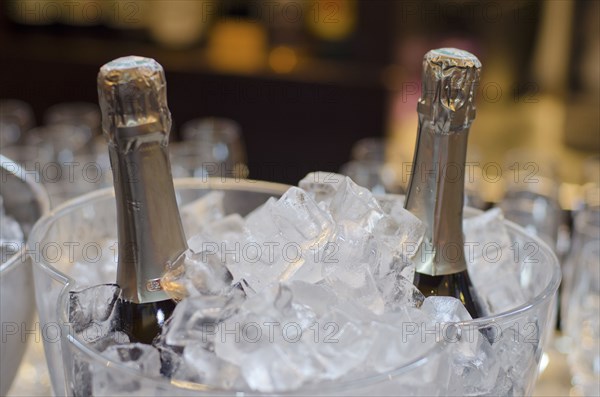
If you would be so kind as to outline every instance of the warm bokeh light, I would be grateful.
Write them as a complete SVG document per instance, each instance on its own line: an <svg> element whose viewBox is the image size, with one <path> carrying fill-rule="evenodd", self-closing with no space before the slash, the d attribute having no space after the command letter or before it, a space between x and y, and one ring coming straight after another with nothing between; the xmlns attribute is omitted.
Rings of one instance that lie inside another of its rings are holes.
<svg viewBox="0 0 600 397"><path fill-rule="evenodd" d="M295 51L289 47L283 46L279 46L270 51L269 57L269 65L275 72L280 73L288 73L292 71L296 66L298 62L297 56Z"/></svg>
<svg viewBox="0 0 600 397"><path fill-rule="evenodd" d="M191 46L199 40L208 21L203 16L203 2L182 0L155 0L147 4L149 5L150 33L155 40L167 47L174 48L183 48Z"/></svg>
<svg viewBox="0 0 600 397"><path fill-rule="evenodd" d="M210 64L215 68L220 70L233 72L250 73L262 69L265 64L267 49L267 37L263 26L256 23L238 20L224 20L216 24L212 28L208 44L207 53Z"/></svg>
<svg viewBox="0 0 600 397"><path fill-rule="evenodd" d="M357 10L357 5L355 0L317 1L310 2L307 8L305 20L308 28L315 36L332 41L338 41L347 38L354 30L356 26Z"/></svg>

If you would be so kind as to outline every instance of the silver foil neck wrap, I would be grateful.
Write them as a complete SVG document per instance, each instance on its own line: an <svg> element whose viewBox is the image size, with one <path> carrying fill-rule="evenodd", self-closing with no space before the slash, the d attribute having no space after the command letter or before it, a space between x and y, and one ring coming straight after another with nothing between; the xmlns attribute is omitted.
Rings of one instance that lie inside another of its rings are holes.
<svg viewBox="0 0 600 397"><path fill-rule="evenodd" d="M166 99L166 81L163 69L154 59L130 56L112 61L102 66L98 75L98 90L103 122L103 130L109 142L109 152L116 198L119 254L118 258L117 283L121 289L125 300L137 303L155 302L169 299L159 281L168 266L178 259L187 248L187 244L178 209L168 155L168 137L171 125L171 118Z"/></svg>
<svg viewBox="0 0 600 397"><path fill-rule="evenodd" d="M98 92L100 105L102 112L102 124L103 130L110 144L119 147L125 147L131 141L143 140L145 135L147 139L160 139L162 144L166 144L171 127L171 116L167 106L166 87L166 80L162 66L153 59L136 56L128 56L113 60L102 66L98 75Z"/></svg>
<svg viewBox="0 0 600 397"><path fill-rule="evenodd" d="M440 134L450 134L468 128L474 119L476 111L475 102L475 95L480 79L481 64L477 57L466 51L453 48L442 48L429 51L424 57L423 63L422 86L422 93L418 103L417 110L427 122L434 123L434 132Z"/></svg>

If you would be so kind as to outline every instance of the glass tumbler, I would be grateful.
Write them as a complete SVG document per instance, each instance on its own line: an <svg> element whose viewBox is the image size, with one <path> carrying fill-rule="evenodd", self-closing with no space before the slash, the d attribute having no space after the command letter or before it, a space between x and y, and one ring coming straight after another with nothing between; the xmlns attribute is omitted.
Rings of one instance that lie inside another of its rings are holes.
<svg viewBox="0 0 600 397"><path fill-rule="evenodd" d="M57 124L62 125L66 124L89 129L93 135L98 135L101 131L101 117L100 110L97 104L85 102L66 102L54 105L47 109L44 115L44 123L47 125L53 125Z"/></svg>
<svg viewBox="0 0 600 397"><path fill-rule="evenodd" d="M170 151L172 166L173 177L196 177L200 178L219 177L246 178L248 173L245 148L240 127L235 121L222 118L205 118L190 120L182 126L181 131L183 141L170 145Z"/></svg>
<svg viewBox="0 0 600 397"><path fill-rule="evenodd" d="M89 162L82 162L78 160L78 156L89 156L92 152L92 133L89 127L66 124L52 124L30 130L27 136L28 145L35 146L49 153L50 161L43 166L44 170L42 174L44 184L50 196L53 207L69 198L90 190L84 185L88 183L84 177L90 171L85 167Z"/></svg>
<svg viewBox="0 0 600 397"><path fill-rule="evenodd" d="M561 324L563 329L569 337L572 333L569 328L573 323L570 318L571 316L571 296L575 290L575 281L580 277L579 273L585 272L584 259L585 248L595 244L600 244L600 206L586 206L575 215L573 236L571 242L570 250L565 260L563 267L563 282L561 288L561 307L562 319ZM570 342L577 343L575 340ZM596 186L595 190L599 189Z"/></svg>
<svg viewBox="0 0 600 397"><path fill-rule="evenodd" d="M210 396L270 395L287 396L314 395L411 395L422 396L461 395L528 395L532 393L548 328L553 326L551 319L552 306L560 280L560 268L555 255L547 245L510 222L506 223L509 234L519 248L513 253L520 256L517 266L519 286L532 297L518 307L495 315L454 324L462 335L475 335L480 343L482 334L493 339L494 362L485 347L478 353L476 361L464 365L456 360L464 354L464 345L441 338L425 346L414 346L414 356L408 357L393 370L377 375L358 375L355 379L306 385L299 390L270 394L247 390L223 390L210 385L172 381L168 379L146 377L121 363L108 360L79 337L68 324L68 309L70 292L79 290L90 284L114 282L110 277L89 279L89 274L100 274L98 267L116 267L115 259L102 260L87 258L83 249L77 249L70 257L67 249L46 253L45 247L63 246L77 242L80 247L116 239L114 192L109 188L76 198L64 204L37 224L29 240L30 247L37 247L38 254L34 254L36 295L42 326L54 331L44 341L54 392L58 395L145 395ZM279 197L289 186L257 181L210 178L206 181L189 178L174 181L180 205L184 205L212 191L223 191L225 212L246 214L271 196ZM475 211L467 208L465 216L474 216Z"/></svg>
<svg viewBox="0 0 600 397"><path fill-rule="evenodd" d="M32 322L35 307L30 259L26 254L26 249L24 245L18 245L9 250L2 250L2 258L0 262L0 322L2 329L2 340L0 344L0 395L5 396L16 374L28 342L22 337L25 326L28 331L34 329ZM0 154L0 193L6 213L17 221L23 230L24 236L28 236L35 221L49 211L49 201L46 193L39 183L35 183L31 178L26 178L25 171L16 163Z"/></svg>
<svg viewBox="0 0 600 397"><path fill-rule="evenodd" d="M400 182L393 167L386 162L386 141L382 138L371 137L362 139L358 141L352 146L351 153L351 160L341 166L340 173L349 177L358 184L371 190L374 194L397 193L402 193L402 187Z"/></svg>
<svg viewBox="0 0 600 397"><path fill-rule="evenodd" d="M583 248L579 257L579 264L573 285L573 289L569 298L567 332L572 342L569 351L568 358L572 376L572 383L578 393L584 396L600 396L600 239L593 241L589 241Z"/></svg>
<svg viewBox="0 0 600 397"><path fill-rule="evenodd" d="M561 219L561 211L558 199L558 187L555 161L542 153L525 149L513 149L506 155L504 170L505 193L500 205L506 218L522 226L531 233L538 236L555 250Z"/></svg>
<svg viewBox="0 0 600 397"><path fill-rule="evenodd" d="M35 120L33 112L29 104L23 101L14 99L2 99L0 102L0 142L2 147L23 143L24 134L35 125Z"/></svg>

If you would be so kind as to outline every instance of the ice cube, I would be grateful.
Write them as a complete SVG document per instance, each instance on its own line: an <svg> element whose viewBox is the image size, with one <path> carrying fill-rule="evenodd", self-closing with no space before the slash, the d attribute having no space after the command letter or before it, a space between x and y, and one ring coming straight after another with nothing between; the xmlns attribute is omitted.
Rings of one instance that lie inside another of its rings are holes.
<svg viewBox="0 0 600 397"><path fill-rule="evenodd" d="M341 221L336 224L335 230L327 242L314 245L308 249L303 257L304 263L294 276L292 280L300 280L315 283L320 281L329 274L339 267L351 267L355 264L362 264L372 262L377 254L377 247L373 237L359 226L352 222L348 221Z"/></svg>
<svg viewBox="0 0 600 397"><path fill-rule="evenodd" d="M464 220L465 244L465 256L470 276L487 314L496 314L518 306L527 300L523 292L519 278L520 273L519 264L515 261L514 254L515 247L505 226L501 209L495 208L482 214Z"/></svg>
<svg viewBox="0 0 600 397"><path fill-rule="evenodd" d="M207 296L191 297L184 300L177 305L168 324L164 327L163 332L166 336L165 340L168 345L175 346L184 346L191 343L200 343L205 346L212 345L218 323L225 320L233 315L239 308L244 299L242 294L236 289L232 294L220 296Z"/></svg>
<svg viewBox="0 0 600 397"><path fill-rule="evenodd" d="M209 385L213 387L227 389L242 389L246 386L241 377L239 367L225 361L216 356L214 352L208 350L201 344L190 344L185 347L182 357L182 363L173 375L173 379L181 380L195 383Z"/></svg>
<svg viewBox="0 0 600 397"><path fill-rule="evenodd" d="M293 304L298 309L302 306L308 308L318 317L323 316L334 305L338 302L338 299L331 287L324 283L314 284L302 281L292 281L288 286L294 298Z"/></svg>
<svg viewBox="0 0 600 397"><path fill-rule="evenodd" d="M290 350L295 345L286 341L287 334L285 330L289 331L290 335L311 325L310 319L314 317L314 313L308 314L310 310L293 304L293 293L290 287L279 284L273 284L255 295L247 298L236 314L220 324L217 331L218 337L213 340L217 356L231 363L242 367L246 366L250 355L256 352L260 356L266 349L271 347L275 344L280 344Z"/></svg>
<svg viewBox="0 0 600 397"><path fill-rule="evenodd" d="M316 243L327 241L327 240L333 229L333 222L330 215L323 211L312 198L299 188L291 187L275 204L272 211L272 218L278 229L279 233L289 241L297 242L306 248Z"/></svg>
<svg viewBox="0 0 600 397"><path fill-rule="evenodd" d="M165 339L164 335L160 335L154 342L154 345L158 350L160 354L161 366L161 374L168 378L172 378L179 369L183 364L183 360L181 356L182 352L182 348L167 345Z"/></svg>
<svg viewBox="0 0 600 397"><path fill-rule="evenodd" d="M294 390L310 380L318 380L319 373L315 370L315 366L307 355L304 349L301 348L301 344L272 344L265 347L258 351L253 352L247 355L244 363L241 367L242 376L251 389L263 392L270 393L283 390Z"/></svg>
<svg viewBox="0 0 600 397"><path fill-rule="evenodd" d="M154 377L160 375L160 356L157 349L149 345L138 343L109 347L104 353L104 356L114 361L139 371L144 375Z"/></svg>
<svg viewBox="0 0 600 397"><path fill-rule="evenodd" d="M317 202L323 202L329 205L334 195L345 178L343 175L333 173L331 172L319 171L317 172L309 173L299 182L298 186L305 191Z"/></svg>
<svg viewBox="0 0 600 397"><path fill-rule="evenodd" d="M310 344L312 353L323 367L323 371L319 373L319 379L336 379L353 370L364 366L374 343L378 336L369 325L369 320L373 318L373 314L349 304L342 303L333 307L330 311L319 320L318 325L320 333L317 344Z"/></svg>
<svg viewBox="0 0 600 397"><path fill-rule="evenodd" d="M413 214L401 207L399 202L396 199L391 206L390 210L393 215L387 215L380 220L373 232L377 242L379 259L372 262L372 271L377 280L391 273L399 273L406 279L413 282L416 265L415 261L419 259L415 257L423 241L426 229L425 225L417 218Z"/></svg>
<svg viewBox="0 0 600 397"><path fill-rule="evenodd" d="M327 286L295 281L287 285L272 286L246 301L238 313L221 325L219 332L220 338L215 339L215 351L217 356L240 367L243 377L251 389L267 392L294 389L305 383L328 379L334 379L344 372L344 368L358 368L368 353L372 340L365 325L375 314L352 303L342 303L327 307L328 303L339 302Z"/></svg>
<svg viewBox="0 0 600 397"><path fill-rule="evenodd" d="M498 374L493 387L486 395L493 396L508 396L525 395L524 391L522 392L518 392L514 391L513 383L504 370L501 367Z"/></svg>
<svg viewBox="0 0 600 397"><path fill-rule="evenodd" d="M130 343L130 339L128 335L123 332L119 331L114 331L108 332L108 334L99 338L90 339L89 335L86 335L86 330L84 330L82 334L84 335L83 340L90 343L92 347L101 352L112 346L121 345Z"/></svg>
<svg viewBox="0 0 600 397"><path fill-rule="evenodd" d="M125 366L138 371L141 376L153 378L157 378L161 376L160 369L161 371L160 353L157 349L149 345L137 343L131 344L110 346L103 352L103 356L112 361L117 362ZM149 395L149 390L143 389L144 383L128 374L124 374L111 366L98 367L92 374L93 384L93 391L92 395L122 395L132 393L136 395Z"/></svg>
<svg viewBox="0 0 600 397"><path fill-rule="evenodd" d="M539 359L542 353L541 346L538 342L541 335L541 331L536 320L528 318L522 318L511 327L502 329L502 331L497 337L492 346L496 358L508 377L512 382L513 392L517 395L522 395L528 390L530 385L522 383L530 379L524 379L523 374L531 373L535 373Z"/></svg>
<svg viewBox="0 0 600 397"><path fill-rule="evenodd" d="M393 311L399 311L406 307L420 307L423 303L425 299L423 295L413 283L405 278L398 272L392 272L376 280L377 286L383 298L386 312Z"/></svg>
<svg viewBox="0 0 600 397"><path fill-rule="evenodd" d="M223 218L225 214L223 202L224 198L224 192L220 191L210 191L209 193L193 201L182 206L180 212L183 226L186 236L193 236L201 233L207 225L219 219Z"/></svg>
<svg viewBox="0 0 600 397"><path fill-rule="evenodd" d="M404 255L409 258L413 258L426 233L426 225L418 218L409 211L405 209L396 202L392 208L390 214L380 221L374 231L374 234L379 237L394 241Z"/></svg>
<svg viewBox="0 0 600 397"><path fill-rule="evenodd" d="M189 249L180 257L174 267L166 272L161 279L161 284L166 292L174 299L180 300L188 296L209 295L220 295L225 293L231 289L233 277L225 265L220 261L218 256L206 252L194 253Z"/></svg>
<svg viewBox="0 0 600 397"><path fill-rule="evenodd" d="M467 310L460 300L453 297L443 296L428 296L420 307L427 315L430 322L439 324L452 323L471 320L472 318Z"/></svg>
<svg viewBox="0 0 600 397"><path fill-rule="evenodd" d="M260 259L253 263L239 264L239 269L230 268L234 276L244 279L256 292L273 282L277 281L281 282L294 279L307 279L314 280L320 272L320 268L316 266L314 261L305 259L307 255L313 255L315 247L324 246L333 232L334 224L330 215L318 206L316 202L301 189L292 186L279 200L271 199L259 209L251 213L246 220L246 225L250 233L251 243L258 247L261 254ZM302 269L306 262L308 268Z"/></svg>
<svg viewBox="0 0 600 397"><path fill-rule="evenodd" d="M352 269L358 267L368 266L377 259L377 243L372 235L354 223L349 221L339 221L336 226L335 232L330 239L322 255L323 269L324 276L328 276L335 272L337 268Z"/></svg>
<svg viewBox="0 0 600 397"><path fill-rule="evenodd" d="M207 251L221 252L225 250L228 252L236 252L235 248L235 244L239 244L244 242L248 239L249 234L245 226L245 220L238 214L231 214L223 218L213 221L210 225L205 227L201 233L191 237L188 241L188 245L191 250L197 253ZM231 259L234 261L240 261L234 255ZM223 256L224 259L229 256Z"/></svg>
<svg viewBox="0 0 600 397"><path fill-rule="evenodd" d="M91 287L79 292L71 292L69 306L69 322L78 339L83 342L88 344L97 350L101 352L112 346L126 344L130 342L128 335L120 331L116 330L118 323L118 314L116 310L121 291L117 285L101 285L99 286Z"/></svg>
<svg viewBox="0 0 600 397"><path fill-rule="evenodd" d="M99 331L95 332L99 337L108 335L108 332L114 330L116 323L116 304L120 296L121 291L119 287L115 285L98 285L100 286L90 287L78 292L70 292L69 301L69 321L75 332L79 333L92 326Z"/></svg>
<svg viewBox="0 0 600 397"><path fill-rule="evenodd" d="M359 225L368 232L372 232L376 224L385 215L373 194L367 189L356 185L350 178L346 177L339 186L331 202L330 207L331 215L336 222L343 221L350 221Z"/></svg>
<svg viewBox="0 0 600 397"><path fill-rule="evenodd" d="M467 395L471 396L488 395L495 395L490 393L495 386L498 380L500 368L500 364L497 359L496 355L486 337L480 332L476 332L470 335L462 334L460 339L452 342L450 349L453 350L451 365L452 371L452 376L450 385L451 394L456 395ZM469 340L469 338L474 338L474 340Z"/></svg>
<svg viewBox="0 0 600 397"><path fill-rule="evenodd" d="M378 313L383 312L384 304L381 294L377 287L376 282L370 269L370 263L376 259L376 244L372 235L354 223L347 221L338 222L335 234L330 243L331 253L327 253L322 265L322 272L325 282L341 297L354 300Z"/></svg>
<svg viewBox="0 0 600 397"><path fill-rule="evenodd" d="M465 237L465 241L482 242L482 241L487 242L493 241L502 247L509 247L512 242L504 224L504 217L501 209L496 207L472 217L466 217L463 222ZM473 256L478 256L482 255L482 252L476 250Z"/></svg>
<svg viewBox="0 0 600 397"><path fill-rule="evenodd" d="M369 268L368 262L362 261L358 258L352 258L348 261L344 261L327 263L323 264L323 273L325 282L334 290L339 297L352 300L359 303L377 313L383 313L385 303Z"/></svg>
<svg viewBox="0 0 600 397"><path fill-rule="evenodd" d="M368 359L368 366L380 373L397 368L403 363L424 355L435 346L436 340L424 337L422 324L427 321L426 315L419 309L408 306L396 311L386 313L369 322L369 327L373 329L377 334Z"/></svg>
<svg viewBox="0 0 600 397"><path fill-rule="evenodd" d="M451 395L486 395L491 391L495 384L500 366L488 340L488 332L462 322L472 319L465 307L458 299L452 297L432 296L426 298L421 308L426 314L427 320L424 325L425 330L435 334L436 339L448 343L449 363L451 370L451 376L448 388Z"/></svg>
<svg viewBox="0 0 600 397"><path fill-rule="evenodd" d="M379 195L376 197L377 201L385 214L389 215L391 212L393 207L398 206L404 207L404 196L392 194L388 194L384 195Z"/></svg>
<svg viewBox="0 0 600 397"><path fill-rule="evenodd" d="M379 314L384 313L385 303L381 294L377 287L376 283L367 267L356 268L351 271L340 268L340 272L335 272L325 280L334 289L340 298L350 300L367 308L375 313Z"/></svg>

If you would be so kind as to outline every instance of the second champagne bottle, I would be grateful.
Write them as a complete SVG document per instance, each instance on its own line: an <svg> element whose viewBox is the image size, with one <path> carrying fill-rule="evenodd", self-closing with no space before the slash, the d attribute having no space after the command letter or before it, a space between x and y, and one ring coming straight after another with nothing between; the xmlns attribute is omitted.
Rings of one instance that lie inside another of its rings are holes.
<svg viewBox="0 0 600 397"><path fill-rule="evenodd" d="M415 283L425 296L439 295L455 297L463 303L473 318L483 317L483 310L468 274L464 251L464 240L462 227L464 199L464 180L468 135L470 127L475 117L475 93L479 83L481 64L475 56L465 51L452 48L444 48L429 51L423 58L422 93L417 108L419 118L418 133L412 170L405 202L405 207L423 221L427 228L424 244L418 254Z"/></svg>

